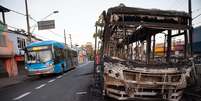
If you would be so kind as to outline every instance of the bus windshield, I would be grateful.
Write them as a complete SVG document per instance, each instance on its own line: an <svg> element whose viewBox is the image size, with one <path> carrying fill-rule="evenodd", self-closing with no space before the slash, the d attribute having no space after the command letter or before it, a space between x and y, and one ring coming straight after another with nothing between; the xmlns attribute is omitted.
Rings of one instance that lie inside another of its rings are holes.
<svg viewBox="0 0 201 101"><path fill-rule="evenodd" d="M44 63L52 59L52 54L50 50L41 50L39 51L33 51L27 52L27 57L26 55L27 60L26 58L27 62L28 63Z"/></svg>

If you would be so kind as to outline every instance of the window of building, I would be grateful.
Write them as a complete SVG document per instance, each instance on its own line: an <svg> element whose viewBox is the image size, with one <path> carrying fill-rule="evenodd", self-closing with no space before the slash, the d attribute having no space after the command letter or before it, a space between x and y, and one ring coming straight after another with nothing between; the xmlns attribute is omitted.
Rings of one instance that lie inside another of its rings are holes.
<svg viewBox="0 0 201 101"><path fill-rule="evenodd" d="M20 49L25 48L26 45L25 40L24 38L17 37L18 48L22 48Z"/></svg>
<svg viewBox="0 0 201 101"><path fill-rule="evenodd" d="M4 35L0 33L0 47L6 47L7 46L6 43L5 35Z"/></svg>

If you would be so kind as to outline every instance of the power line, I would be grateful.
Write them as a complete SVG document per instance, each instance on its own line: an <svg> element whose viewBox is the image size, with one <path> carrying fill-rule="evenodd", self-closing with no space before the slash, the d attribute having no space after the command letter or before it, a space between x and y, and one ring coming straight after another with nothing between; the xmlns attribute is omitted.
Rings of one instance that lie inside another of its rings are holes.
<svg viewBox="0 0 201 101"><path fill-rule="evenodd" d="M51 39L44 37L37 34L31 33L40 38L46 39L49 40ZM22 28L18 28L11 25L5 24L9 27L17 30L19 29L23 29ZM27 33L26 30L25 32ZM57 35L56 33L55 35Z"/></svg>
<svg viewBox="0 0 201 101"><path fill-rule="evenodd" d="M27 15L22 13L21 12L10 9L10 11L12 11L13 12L27 17ZM55 35L56 35L63 38L63 36L61 36L58 34L50 30L47 31L49 31ZM54 11L54 12L50 14L44 18L42 20L46 18L55 13L58 13L58 11ZM38 22L38 21L29 15L29 18L34 21L37 22ZM37 24L36 25L35 23L34 28L31 33L33 33L34 30ZM17 28L10 26L12 28L17 29L19 28ZM37 35L36 33L35 35ZM45 38L44 36L43 38ZM46 39L47 39L47 38L46 37Z"/></svg>
<svg viewBox="0 0 201 101"><path fill-rule="evenodd" d="M29 18L36 22L38 21L29 15Z"/></svg>
<svg viewBox="0 0 201 101"><path fill-rule="evenodd" d="M61 38L65 38L62 36L61 36L58 34L50 30L46 30L48 31L52 33L52 34L57 36ZM39 36L48 40L50 40L52 39L46 38L35 33L31 33L38 36Z"/></svg>
<svg viewBox="0 0 201 101"><path fill-rule="evenodd" d="M7 26L15 29L20 29L22 28L18 28L7 24Z"/></svg>
<svg viewBox="0 0 201 101"><path fill-rule="evenodd" d="M46 30L48 31L52 33L52 34L57 36L58 37L63 38L65 37L57 33L55 33L55 32L51 30ZM36 33L35 35L37 35ZM32 33L33 33L33 32L32 31Z"/></svg>
<svg viewBox="0 0 201 101"><path fill-rule="evenodd" d="M197 22L195 23L192 24L195 25L201 24L201 22Z"/></svg>
<svg viewBox="0 0 201 101"><path fill-rule="evenodd" d="M48 38L44 37L37 34L34 34L34 35L44 39L51 40Z"/></svg>
<svg viewBox="0 0 201 101"><path fill-rule="evenodd" d="M60 35L59 34L54 32L55 31L49 30L48 31L55 35L59 37L64 38L64 36Z"/></svg>
<svg viewBox="0 0 201 101"><path fill-rule="evenodd" d="M10 11L11 11L18 14L25 16L27 15L22 13L21 12L10 9ZM50 30L47 30L50 32L59 37L63 37L62 38L64 37ZM22 28L18 28L7 24L7 26L15 29L20 29ZM44 37L37 34L33 34L36 35L42 38L50 40L49 39L49 38ZM29 18L34 21L36 22L38 21L29 15ZM48 16L49 16L49 15L48 14ZM32 33L33 33L33 32L32 31Z"/></svg>
<svg viewBox="0 0 201 101"><path fill-rule="evenodd" d="M25 16L26 16L26 15L20 12L10 9L10 11L11 11L18 14Z"/></svg>
<svg viewBox="0 0 201 101"><path fill-rule="evenodd" d="M7 27L13 28L13 29L16 29L16 30L21 28L19 28L6 24L7 25ZM4 32L8 32L8 31L5 31L3 30ZM2 31L2 30L1 30Z"/></svg>
<svg viewBox="0 0 201 101"><path fill-rule="evenodd" d="M200 15L201 17L201 13L196 16L191 19L193 20L199 17Z"/></svg>
<svg viewBox="0 0 201 101"><path fill-rule="evenodd" d="M26 16L26 14L21 13L21 12L10 9L9 10L13 12L21 15ZM29 15L29 18L34 21L36 22L38 21Z"/></svg>
<svg viewBox="0 0 201 101"><path fill-rule="evenodd" d="M37 34L31 33L39 37L40 38L46 39L49 40L51 39L44 37ZM7 26L13 28L17 30L17 29L21 29L22 28L18 28L7 24ZM26 31L25 30L25 32L26 32Z"/></svg>
<svg viewBox="0 0 201 101"><path fill-rule="evenodd" d="M201 10L201 8L199 8L192 11L193 12L197 12Z"/></svg>

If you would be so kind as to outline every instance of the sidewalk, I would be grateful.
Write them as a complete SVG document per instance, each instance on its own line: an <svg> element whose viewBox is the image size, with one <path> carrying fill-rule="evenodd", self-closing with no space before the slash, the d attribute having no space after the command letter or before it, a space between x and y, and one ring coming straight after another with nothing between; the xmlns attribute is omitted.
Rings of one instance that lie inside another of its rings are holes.
<svg viewBox="0 0 201 101"><path fill-rule="evenodd" d="M12 76L11 78L7 77L1 77L0 80L0 88L1 88L11 85L19 83L26 79L28 77L25 75L20 75L14 78Z"/></svg>

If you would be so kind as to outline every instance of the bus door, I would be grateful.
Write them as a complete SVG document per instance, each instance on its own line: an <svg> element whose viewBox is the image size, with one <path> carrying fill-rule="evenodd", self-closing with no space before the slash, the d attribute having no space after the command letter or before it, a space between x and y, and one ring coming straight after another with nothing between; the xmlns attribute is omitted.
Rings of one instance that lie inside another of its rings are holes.
<svg viewBox="0 0 201 101"><path fill-rule="evenodd" d="M69 59L70 59L68 55L69 55L68 50L69 49L64 49L64 54L65 58L64 58L66 70L71 69L68 67L70 67L69 63Z"/></svg>
<svg viewBox="0 0 201 101"><path fill-rule="evenodd" d="M64 53L63 49L58 48L54 48L54 56L55 54L54 62L55 66L58 70L57 73L58 72L60 71L61 72L66 70L65 66L66 68L65 63L65 58L64 60L65 56L64 58ZM58 69L63 69L61 70Z"/></svg>

